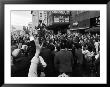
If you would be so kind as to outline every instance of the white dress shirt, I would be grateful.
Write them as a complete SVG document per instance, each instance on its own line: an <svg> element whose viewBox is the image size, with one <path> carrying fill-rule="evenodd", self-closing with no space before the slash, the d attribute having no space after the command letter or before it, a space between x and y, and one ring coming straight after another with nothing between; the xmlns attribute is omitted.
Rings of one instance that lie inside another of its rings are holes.
<svg viewBox="0 0 110 87"><path fill-rule="evenodd" d="M39 62L40 63L41 63L43 67L46 67L47 65L44 61L44 60L40 55L38 58L35 56L34 56L31 61L31 64L29 70L28 77L38 77L37 70Z"/></svg>

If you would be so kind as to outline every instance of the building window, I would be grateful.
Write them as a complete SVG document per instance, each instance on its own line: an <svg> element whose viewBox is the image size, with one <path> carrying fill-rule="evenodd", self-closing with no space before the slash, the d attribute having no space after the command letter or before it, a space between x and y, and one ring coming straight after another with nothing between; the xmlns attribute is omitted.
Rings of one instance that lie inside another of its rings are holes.
<svg viewBox="0 0 110 87"><path fill-rule="evenodd" d="M42 13L40 13L40 17L42 17Z"/></svg>

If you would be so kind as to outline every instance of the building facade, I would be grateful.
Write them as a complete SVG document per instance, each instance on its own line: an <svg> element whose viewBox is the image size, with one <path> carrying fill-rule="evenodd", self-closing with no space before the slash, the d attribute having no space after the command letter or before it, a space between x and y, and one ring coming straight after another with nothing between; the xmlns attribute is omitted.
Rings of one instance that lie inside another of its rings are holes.
<svg viewBox="0 0 110 87"><path fill-rule="evenodd" d="M47 11L38 11L38 16L39 14L38 19L43 21L41 22L44 23L46 26L47 24Z"/></svg>
<svg viewBox="0 0 110 87"><path fill-rule="evenodd" d="M39 20L42 20L42 24L43 22L46 26L47 24L47 11L44 11L40 10L42 11L38 10L33 10L32 12L31 10L32 17L32 21L33 27L34 29L36 25L37 27L39 23Z"/></svg>
<svg viewBox="0 0 110 87"><path fill-rule="evenodd" d="M28 29L30 32L31 34L33 30L32 22L29 22L28 25Z"/></svg>
<svg viewBox="0 0 110 87"><path fill-rule="evenodd" d="M59 11L55 10L53 11L48 11L47 15L48 13L48 26L51 25L61 23L59 24L68 23L70 22L70 11L66 11L62 10L61 11L57 10Z"/></svg>
<svg viewBox="0 0 110 87"><path fill-rule="evenodd" d="M62 10L55 10L51 11L48 11L47 15L48 13L48 22L47 26L48 24L48 29L50 29L54 31L54 33L58 33L58 31L62 32L63 33L67 32L68 27L69 29L70 19L70 11Z"/></svg>
<svg viewBox="0 0 110 87"><path fill-rule="evenodd" d="M71 13L71 17L70 28L73 29L82 29L80 28L84 29L82 28L88 28L92 27L96 25L100 25L100 11L75 11L77 12L74 11L72 12ZM75 25L75 23L76 23L76 24Z"/></svg>

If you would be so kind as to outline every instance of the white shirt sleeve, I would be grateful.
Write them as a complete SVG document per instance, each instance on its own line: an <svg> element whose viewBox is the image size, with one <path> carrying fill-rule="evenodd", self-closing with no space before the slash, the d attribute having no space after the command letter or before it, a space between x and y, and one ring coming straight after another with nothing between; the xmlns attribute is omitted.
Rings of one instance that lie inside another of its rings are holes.
<svg viewBox="0 0 110 87"><path fill-rule="evenodd" d="M31 64L29 70L28 77L37 77L38 76L37 73L37 69L39 61L39 58L38 58L34 56L31 61Z"/></svg>
<svg viewBox="0 0 110 87"><path fill-rule="evenodd" d="M47 65L44 60L40 55L39 57L40 61L44 68L45 67L47 66Z"/></svg>

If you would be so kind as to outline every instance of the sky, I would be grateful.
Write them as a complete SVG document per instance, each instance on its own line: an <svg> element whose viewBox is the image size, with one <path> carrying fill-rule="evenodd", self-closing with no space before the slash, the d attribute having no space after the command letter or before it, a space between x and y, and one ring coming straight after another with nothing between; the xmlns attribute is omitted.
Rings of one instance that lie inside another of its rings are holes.
<svg viewBox="0 0 110 87"><path fill-rule="evenodd" d="M11 25L22 26L27 26L29 22L32 22L32 16L31 11L27 11L23 10L24 11L11 11Z"/></svg>

